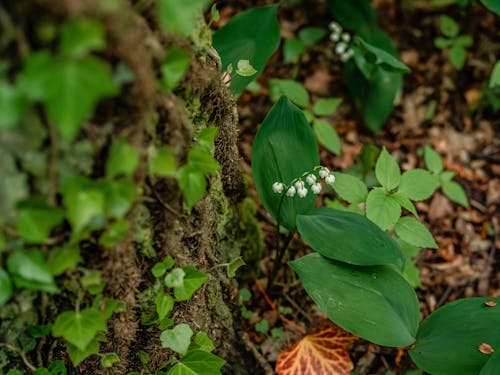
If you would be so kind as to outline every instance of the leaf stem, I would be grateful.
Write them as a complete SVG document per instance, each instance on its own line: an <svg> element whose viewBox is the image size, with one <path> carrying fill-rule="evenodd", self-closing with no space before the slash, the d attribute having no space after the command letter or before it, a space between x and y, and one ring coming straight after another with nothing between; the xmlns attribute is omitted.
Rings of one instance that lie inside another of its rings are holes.
<svg viewBox="0 0 500 375"><path fill-rule="evenodd" d="M7 343L1 342L0 343L0 347L3 347L18 354L23 362L31 371L35 371L36 367L31 364L26 355L20 348L14 346Z"/></svg>

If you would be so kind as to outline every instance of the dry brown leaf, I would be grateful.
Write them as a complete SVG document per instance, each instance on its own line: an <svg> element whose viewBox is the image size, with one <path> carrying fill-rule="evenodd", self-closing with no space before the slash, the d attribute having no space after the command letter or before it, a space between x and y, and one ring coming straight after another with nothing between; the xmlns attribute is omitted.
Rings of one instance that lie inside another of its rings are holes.
<svg viewBox="0 0 500 375"><path fill-rule="evenodd" d="M489 307L494 307L498 304L494 301L486 301L484 304Z"/></svg>
<svg viewBox="0 0 500 375"><path fill-rule="evenodd" d="M276 374L281 375L349 375L354 366L349 356L348 349L357 338L334 324L328 324L315 332L304 337L282 352L279 356L276 365Z"/></svg>
<svg viewBox="0 0 500 375"><path fill-rule="evenodd" d="M483 343L479 345L478 348L479 351L484 354L491 354L495 351L494 350L490 345L486 343Z"/></svg>

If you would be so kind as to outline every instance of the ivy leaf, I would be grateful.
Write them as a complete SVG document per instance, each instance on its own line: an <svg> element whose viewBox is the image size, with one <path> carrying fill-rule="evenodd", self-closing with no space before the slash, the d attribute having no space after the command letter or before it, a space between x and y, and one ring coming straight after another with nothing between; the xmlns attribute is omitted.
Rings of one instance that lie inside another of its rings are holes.
<svg viewBox="0 0 500 375"><path fill-rule="evenodd" d="M376 223L383 231L394 225L398 220L401 215L401 207L396 199L392 196L388 194L381 188L374 188L369 193L366 202L366 212L367 218Z"/></svg>
<svg viewBox="0 0 500 375"><path fill-rule="evenodd" d="M167 375L220 375L220 370L225 363L223 359L209 352L201 350L191 350L183 358L170 369Z"/></svg>
<svg viewBox="0 0 500 375"><path fill-rule="evenodd" d="M401 177L400 183L398 188L398 192L402 193L412 200L417 201L425 200L431 196L439 186L439 184L435 177L429 172L423 169L416 168L405 172Z"/></svg>
<svg viewBox="0 0 500 375"><path fill-rule="evenodd" d="M152 273L154 277L158 278L164 275L167 270L171 268L174 264L174 259L170 256L168 256L162 261L155 264L151 270Z"/></svg>
<svg viewBox="0 0 500 375"><path fill-rule="evenodd" d="M69 19L62 27L61 34L61 41L60 50L62 54L70 55L76 57L81 57L94 50L102 50L105 46L105 38L103 26L96 20L80 18Z"/></svg>
<svg viewBox="0 0 500 375"><path fill-rule="evenodd" d="M193 333L188 324L182 323L177 325L172 329L166 330L161 333L160 337L161 343L163 348L168 348L182 355L186 355Z"/></svg>
<svg viewBox="0 0 500 375"><path fill-rule="evenodd" d="M178 287L174 287L174 295L177 301L184 301L189 300L196 291L208 278L206 274L198 270L193 266L188 265L181 268L185 272L183 285Z"/></svg>
<svg viewBox="0 0 500 375"><path fill-rule="evenodd" d="M184 285L184 278L186 274L184 270L181 268L175 268L165 276L165 282L166 286L170 288L181 287Z"/></svg>
<svg viewBox="0 0 500 375"><path fill-rule="evenodd" d="M191 148L188 154L188 163L191 168L195 169L201 173L206 174L210 174L215 172L219 170L220 166L218 162L214 159L209 150L202 146L198 145Z"/></svg>
<svg viewBox="0 0 500 375"><path fill-rule="evenodd" d="M189 351L198 349L201 350L208 352L212 352L215 348L215 346L213 342L208 336L209 335L205 332L198 332L195 337L194 342L191 346L190 345Z"/></svg>
<svg viewBox="0 0 500 375"><path fill-rule="evenodd" d="M32 250L30 251L18 249L7 258L7 267L16 286L19 287L25 287L34 290L39 290L54 293L58 291L52 275L41 250Z"/></svg>
<svg viewBox="0 0 500 375"><path fill-rule="evenodd" d="M365 201L368 193L366 185L358 178L354 176L344 173L338 172L334 172L335 179L335 183L333 184L333 188L340 198L350 203L359 203Z"/></svg>
<svg viewBox="0 0 500 375"><path fill-rule="evenodd" d="M7 272L2 268L0 268L0 305L2 305L7 301L9 300L13 293L12 281L11 280Z"/></svg>
<svg viewBox="0 0 500 375"><path fill-rule="evenodd" d="M160 292L157 296L155 300L156 311L160 320L162 320L172 311L174 304L174 299L170 296Z"/></svg>
<svg viewBox="0 0 500 375"><path fill-rule="evenodd" d="M44 242L48 237L52 228L61 223L64 219L64 214L58 209L51 207L44 202L40 202L35 200L25 201L18 206L19 213L16 224L16 228L20 236L28 243L37 243Z"/></svg>
<svg viewBox="0 0 500 375"><path fill-rule="evenodd" d="M381 152L376 163L375 168L375 173L376 177L379 182L385 189L385 190L390 192L399 186L401 178L401 174L400 169L395 159L390 155L385 147L384 147Z"/></svg>
<svg viewBox="0 0 500 375"><path fill-rule="evenodd" d="M395 230L398 236L404 241L412 245L424 248L432 248L437 249L438 247L432 235L426 227L420 222L416 219L411 217L406 216L399 219L395 226Z"/></svg>
<svg viewBox="0 0 500 375"><path fill-rule="evenodd" d="M358 338L352 335L334 324L329 324L319 328L316 332L309 334L297 341L290 347L281 352L277 360L275 371L277 375L316 374L324 374L349 375L354 367L349 355L349 349Z"/></svg>
<svg viewBox="0 0 500 375"><path fill-rule="evenodd" d="M468 207L468 200L464 190L459 184L453 181L447 181L442 183L442 188L443 192L450 200L463 206L464 207Z"/></svg>
<svg viewBox="0 0 500 375"><path fill-rule="evenodd" d="M73 311L67 311L62 313L57 317L52 329L53 336L58 337L63 337L71 344L82 351L86 350L87 346L92 342L98 331L106 331L106 322L101 312L93 308L88 308L79 312Z"/></svg>
<svg viewBox="0 0 500 375"><path fill-rule="evenodd" d="M110 368L116 363L120 361L120 360L119 356L115 353L106 353L102 355L100 363L103 368Z"/></svg>
<svg viewBox="0 0 500 375"><path fill-rule="evenodd" d="M129 231L131 225L129 221L124 219L113 222L112 224L108 225L105 231L99 239L99 243L103 246L109 248L114 246L124 239L127 235Z"/></svg>
<svg viewBox="0 0 500 375"><path fill-rule="evenodd" d="M65 247L57 248L51 251L47 264L48 268L49 268L52 275L57 276L62 274L68 269L76 267L80 259L80 251L78 246L69 246Z"/></svg>
<svg viewBox="0 0 500 375"><path fill-rule="evenodd" d="M271 79L269 82L269 89L270 99L274 102L276 101L283 95L287 96L289 100L300 107L305 108L309 106L310 99L309 94L305 88L301 84L297 82L292 80L282 79Z"/></svg>
<svg viewBox="0 0 500 375"><path fill-rule="evenodd" d="M172 45L174 46L169 47L165 53L165 58L163 64L161 68L162 78L162 88L168 91L173 90L179 83L182 79L186 73L189 67L190 63L189 55L183 49L176 45Z"/></svg>
<svg viewBox="0 0 500 375"><path fill-rule="evenodd" d="M198 202L203 196L206 190L207 185L205 175L196 169L188 165L184 165L179 169L178 174L178 181L186 199L189 208L192 208L196 202Z"/></svg>
<svg viewBox="0 0 500 375"><path fill-rule="evenodd" d="M105 202L105 215L117 219L121 219L126 215L135 199L137 194L136 187L132 180L125 178L109 181L103 181L94 187L104 194Z"/></svg>
<svg viewBox="0 0 500 375"><path fill-rule="evenodd" d="M149 173L156 174L162 176L171 177L175 176L176 172L176 164L172 149L166 146L165 147L155 148L151 149L150 154L148 159Z"/></svg>
<svg viewBox="0 0 500 375"><path fill-rule="evenodd" d="M112 178L122 174L127 176L133 173L136 169L139 163L139 153L135 148L128 144L125 138L118 138L112 145L110 149L109 156L106 162L106 177Z"/></svg>
<svg viewBox="0 0 500 375"><path fill-rule="evenodd" d="M98 340L95 338L82 350L76 346L71 344L68 345L67 350L69 356L74 366L78 366L82 361L91 355L99 353L99 347L100 345Z"/></svg>
<svg viewBox="0 0 500 375"><path fill-rule="evenodd" d="M334 127L331 126L329 122L319 119L315 119L313 122L313 129L315 133L319 143L331 152L339 156L341 152L341 143L338 135Z"/></svg>

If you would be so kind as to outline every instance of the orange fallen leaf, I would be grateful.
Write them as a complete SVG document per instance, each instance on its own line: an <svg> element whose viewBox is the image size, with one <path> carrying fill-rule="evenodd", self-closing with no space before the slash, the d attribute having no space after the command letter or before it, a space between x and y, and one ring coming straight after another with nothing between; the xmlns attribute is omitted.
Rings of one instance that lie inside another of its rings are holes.
<svg viewBox="0 0 500 375"><path fill-rule="evenodd" d="M486 343L483 343L479 345L478 348L479 351L484 354L488 354L488 355L493 353L494 351L494 349L490 345Z"/></svg>
<svg viewBox="0 0 500 375"><path fill-rule="evenodd" d="M357 338L339 327L329 323L328 325L320 327L317 331L304 337L282 352L279 356L277 361L275 370L277 375L349 375L351 371L354 367L347 351Z"/></svg>
<svg viewBox="0 0 500 375"><path fill-rule="evenodd" d="M494 307L498 304L494 301L486 301L484 304L489 307Z"/></svg>

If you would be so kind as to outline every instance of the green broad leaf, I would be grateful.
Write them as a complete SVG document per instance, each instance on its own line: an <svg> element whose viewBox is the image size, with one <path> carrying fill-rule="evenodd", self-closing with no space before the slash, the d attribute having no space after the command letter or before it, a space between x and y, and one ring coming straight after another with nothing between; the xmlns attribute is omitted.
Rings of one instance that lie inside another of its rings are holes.
<svg viewBox="0 0 500 375"><path fill-rule="evenodd" d="M405 263L405 267L402 273L402 275L409 284L414 288L422 288L423 284L420 278L420 270L412 261L408 261Z"/></svg>
<svg viewBox="0 0 500 375"><path fill-rule="evenodd" d="M199 145L198 145L191 148L188 154L188 163L191 168L195 169L199 172L205 174L210 174L215 172L219 170L220 166L218 162L214 159L209 149Z"/></svg>
<svg viewBox="0 0 500 375"><path fill-rule="evenodd" d="M479 345L484 343L489 345L497 351L500 346L500 336L496 327L500 327L500 298L496 298L465 298L447 304L435 311L423 321L418 332L414 346L409 352L412 359L420 368L429 373L436 374L448 374L459 375L478 374L492 356L479 351ZM488 302L495 302L496 306L491 307L484 304Z"/></svg>
<svg viewBox="0 0 500 375"><path fill-rule="evenodd" d="M172 148L165 146L158 148L151 148L150 151L148 161L149 173L167 177L174 177L176 174L176 163L173 152Z"/></svg>
<svg viewBox="0 0 500 375"><path fill-rule="evenodd" d="M195 26L200 20L204 10L208 2L207 0L191 0L187 1L183 0L160 0L158 3L158 9L157 13L159 22L164 31L168 33L178 33L187 36L194 32L196 28Z"/></svg>
<svg viewBox="0 0 500 375"><path fill-rule="evenodd" d="M109 319L114 313L125 312L127 308L127 306L125 302L118 301L111 299L106 299L105 302L104 309L102 312L104 319Z"/></svg>
<svg viewBox="0 0 500 375"><path fill-rule="evenodd" d="M459 25L450 17L446 15L442 15L440 18L440 29L443 34L444 35L450 38L454 38L458 36L459 32Z"/></svg>
<svg viewBox="0 0 500 375"><path fill-rule="evenodd" d="M161 67L162 79L161 86L165 91L170 91L176 88L187 72L190 65L190 58L187 52L177 45L173 45L166 50L164 61Z"/></svg>
<svg viewBox="0 0 500 375"><path fill-rule="evenodd" d="M334 127L327 121L319 119L313 119L313 129L319 143L328 150L336 155L340 155L341 151L341 143L338 135Z"/></svg>
<svg viewBox="0 0 500 375"><path fill-rule="evenodd" d="M115 353L104 353L106 354L102 354L101 358L100 363L103 368L109 368L113 367L114 364L120 361L120 360L119 356Z"/></svg>
<svg viewBox="0 0 500 375"><path fill-rule="evenodd" d="M28 243L40 243L47 240L52 229L64 221L64 215L59 209L49 206L45 202L36 200L22 202L22 204L18 206L18 212L19 212L16 223L16 228L19 235Z"/></svg>
<svg viewBox="0 0 500 375"><path fill-rule="evenodd" d="M406 209L407 210L415 216L419 216L414 205L408 197L404 194L400 192L397 192L391 195L391 196L401 207Z"/></svg>
<svg viewBox="0 0 500 375"><path fill-rule="evenodd" d="M152 267L151 271L154 277L158 278L164 275L167 270L171 268L174 264L174 260L171 256L167 256L163 261L157 263Z"/></svg>
<svg viewBox="0 0 500 375"><path fill-rule="evenodd" d="M7 268L16 287L22 288L23 287L35 290L45 291L50 293L54 293L58 291L52 275L41 250L30 250L30 251L18 249L7 258Z"/></svg>
<svg viewBox="0 0 500 375"><path fill-rule="evenodd" d="M401 207L397 200L392 195L388 194L381 188L375 188L369 192L366 202L366 217L379 226L382 230L386 230L396 224L401 215Z"/></svg>
<svg viewBox="0 0 500 375"><path fill-rule="evenodd" d="M179 185L183 192L187 202L188 208L190 209L202 198L205 193L207 186L205 175L196 169L195 169L189 165L186 165L181 167L178 171L178 179Z"/></svg>
<svg viewBox="0 0 500 375"><path fill-rule="evenodd" d="M284 62L287 64L292 63L297 63L299 58L300 54L304 52L306 45L300 40L296 38L290 38L285 40L283 47Z"/></svg>
<svg viewBox="0 0 500 375"><path fill-rule="evenodd" d="M62 184L61 190L68 220L72 226L73 231L77 233L82 231L86 227L96 228L100 226L104 223L104 219L105 197L103 191L97 187L93 181L81 176L72 176L64 180Z"/></svg>
<svg viewBox="0 0 500 375"><path fill-rule="evenodd" d="M337 172L333 172L335 178L335 182L332 187L340 198L350 203L358 203L363 202L366 200L368 192L366 185L358 178L354 176L345 173Z"/></svg>
<svg viewBox="0 0 500 375"><path fill-rule="evenodd" d="M189 349L189 351L195 350L197 349L202 350L208 352L212 352L215 348L215 346L212 340L211 340L206 332L198 332L195 337L194 342L194 344Z"/></svg>
<svg viewBox="0 0 500 375"><path fill-rule="evenodd" d="M63 24L61 32L61 37L60 52L65 55L76 57L82 57L92 51L105 49L105 35L103 26L99 21L90 19L80 18L73 18Z"/></svg>
<svg viewBox="0 0 500 375"><path fill-rule="evenodd" d="M472 37L469 35L460 35L462 36L458 36L454 41L454 44L458 46L460 46L464 48L467 48L472 46L474 41Z"/></svg>
<svg viewBox="0 0 500 375"><path fill-rule="evenodd" d="M454 67L458 70L462 69L466 61L467 55L466 51L463 47L455 45L448 50L448 54L450 61Z"/></svg>
<svg viewBox="0 0 500 375"><path fill-rule="evenodd" d="M209 277L206 274L196 269L195 267L189 265L181 268L185 273L183 286L178 287L174 287L174 296L177 301L185 301L190 299L193 295Z"/></svg>
<svg viewBox="0 0 500 375"><path fill-rule="evenodd" d="M80 282L83 288L87 290L90 294L95 295L101 293L105 285L105 280L103 280L101 276L101 272L97 270L87 270L84 275L80 278Z"/></svg>
<svg viewBox="0 0 500 375"><path fill-rule="evenodd" d="M409 68L398 59L391 54L382 49L370 44L357 35L354 39L354 43L360 48L365 57L369 62L373 64L378 65L383 69L390 72L407 73L412 72Z"/></svg>
<svg viewBox="0 0 500 375"><path fill-rule="evenodd" d="M278 101L282 95L287 96L289 100L300 107L305 108L309 107L310 98L309 94L302 84L292 80L280 79L270 79L269 82L269 87L270 99L274 102Z"/></svg>
<svg viewBox="0 0 500 375"><path fill-rule="evenodd" d="M64 273L67 269L71 269L76 267L80 259L80 251L78 246L69 246L65 247L57 248L51 251L47 263L48 268L53 276L58 276Z"/></svg>
<svg viewBox="0 0 500 375"><path fill-rule="evenodd" d="M492 71L489 82L489 87L492 88L499 86L500 86L500 61L497 61ZM1 124L1 119L0 122L0 128L2 127ZM0 97L1 95L1 87L0 89Z"/></svg>
<svg viewBox="0 0 500 375"><path fill-rule="evenodd" d="M158 315L159 320L161 320L168 316L168 315L172 310L174 306L174 299L170 296L160 292L157 296L155 300L156 311Z"/></svg>
<svg viewBox="0 0 500 375"><path fill-rule="evenodd" d="M114 141L110 149L108 158L106 162L106 177L113 178L119 175L131 175L137 168L139 164L139 154L137 150L129 144L127 142L125 138L120 138Z"/></svg>
<svg viewBox="0 0 500 375"><path fill-rule="evenodd" d="M21 120L25 112L27 105L26 100L22 92L16 87L11 85L4 81L0 81L0 129L4 129L13 127Z"/></svg>
<svg viewBox="0 0 500 375"><path fill-rule="evenodd" d="M191 350L183 358L170 369L167 375L220 375L220 370L226 362L219 357L211 353L201 350Z"/></svg>
<svg viewBox="0 0 500 375"><path fill-rule="evenodd" d="M212 153L214 152L214 145L216 137L218 132L218 128L214 126L213 126L202 129L199 132L196 136L196 140L199 146L203 147L208 150Z"/></svg>
<svg viewBox="0 0 500 375"><path fill-rule="evenodd" d="M242 257L237 257L237 258L233 260L228 264L227 269L227 274L229 278L231 278L235 277L237 270L241 267L246 265Z"/></svg>
<svg viewBox="0 0 500 375"><path fill-rule="evenodd" d="M457 183L453 181L446 181L448 182L443 182L441 187L443 192L450 200L463 206L464 208L469 206L467 197L465 192L463 188Z"/></svg>
<svg viewBox="0 0 500 375"><path fill-rule="evenodd" d="M417 201L425 200L431 196L439 186L439 184L435 177L425 169L415 169L404 172L399 183L398 192L403 194L412 200Z"/></svg>
<svg viewBox="0 0 500 375"><path fill-rule="evenodd" d="M237 64L236 74L240 75L238 76L248 77L252 76L257 73L257 70L251 65L249 60L239 60Z"/></svg>
<svg viewBox="0 0 500 375"><path fill-rule="evenodd" d="M79 350L84 351L94 338L98 331L106 331L106 322L101 312L93 308L87 308L79 312L73 311L67 311L58 315L52 329L52 333L54 337L62 337L71 344L77 347Z"/></svg>
<svg viewBox="0 0 500 375"><path fill-rule="evenodd" d="M442 38L444 37L436 37L434 40L434 44L437 48L442 49L448 48L452 46L454 42L452 39Z"/></svg>
<svg viewBox="0 0 500 375"><path fill-rule="evenodd" d="M165 276L165 285L169 288L183 287L184 283L185 271L181 268L176 268L171 271Z"/></svg>
<svg viewBox="0 0 500 375"><path fill-rule="evenodd" d="M297 216L297 227L298 231L305 241L309 245L316 251L327 258L355 265L394 265L399 268L403 267L405 259L397 244L390 236L369 220L358 214L333 209L325 207L321 207Z"/></svg>
<svg viewBox="0 0 500 375"><path fill-rule="evenodd" d="M68 354L74 366L77 366L87 358L92 355L99 353L99 347L100 345L98 339L93 339L86 347L85 349L81 350L76 346L68 343L67 350Z"/></svg>
<svg viewBox="0 0 500 375"><path fill-rule="evenodd" d="M490 357L486 363L481 369L479 375L495 375L498 373L498 369L500 369L500 352L497 351L488 356ZM500 7L499 9L499 15L500 13Z"/></svg>
<svg viewBox="0 0 500 375"><path fill-rule="evenodd" d="M420 311L417 297L413 289L399 273L390 267L382 266L355 266L330 260L314 252L290 263L291 267L296 271L306 291L325 314L335 323L348 332L379 345L394 347L404 347L413 343L417 333Z"/></svg>
<svg viewBox="0 0 500 375"><path fill-rule="evenodd" d="M342 102L343 98L321 98L317 100L316 100L313 106L313 111L315 115L320 116L328 116L334 113Z"/></svg>
<svg viewBox="0 0 500 375"><path fill-rule="evenodd" d="M16 370L9 370L7 373L7 375L26 375L21 372L22 371Z"/></svg>
<svg viewBox="0 0 500 375"><path fill-rule="evenodd" d="M432 235L426 227L420 222L415 218L406 216L399 219L395 226L395 230L398 236L404 241L412 245L417 246L423 248L430 248L437 249L438 247Z"/></svg>
<svg viewBox="0 0 500 375"><path fill-rule="evenodd" d="M105 199L105 212L106 216L118 219L123 219L124 217L129 211L137 195L137 191L134 182L126 178L123 178L115 180L109 181L104 181L96 187L103 192Z"/></svg>
<svg viewBox="0 0 500 375"><path fill-rule="evenodd" d="M173 328L165 331L161 333L160 337L161 343L163 348L168 348L182 355L186 355L193 333L191 329L188 324L182 323L177 325Z"/></svg>
<svg viewBox="0 0 500 375"><path fill-rule="evenodd" d="M305 27L300 30L298 34L299 39L307 46L310 46L316 43L322 39L327 33L325 29L316 27Z"/></svg>
<svg viewBox="0 0 500 375"><path fill-rule="evenodd" d="M500 16L500 4L495 0L480 0L483 5L491 11L495 13Z"/></svg>
<svg viewBox="0 0 500 375"><path fill-rule="evenodd" d="M431 146L427 145L424 148L424 158L425 164L428 170L435 174L440 174L443 170L443 163L441 157Z"/></svg>
<svg viewBox="0 0 500 375"><path fill-rule="evenodd" d="M273 191L271 186L276 182L281 182L286 185L291 183L297 177L319 165L319 153L316 138L310 126L307 122L301 110L291 103L284 95L272 108L260 127L254 140L252 152L252 168L257 192L267 210L283 226L290 230L295 228L296 215L310 210L314 207L315 196L308 194L305 198L293 197L286 197Z"/></svg>
<svg viewBox="0 0 500 375"><path fill-rule="evenodd" d="M378 158L377 162L375 166L375 174L377 179L382 186L389 192L395 189L399 186L401 179L401 174L399 166L394 158L390 155L384 146Z"/></svg>
<svg viewBox="0 0 500 375"><path fill-rule="evenodd" d="M254 68L258 71L256 74L249 77L235 76L231 82L231 89L237 96L252 81L258 78L262 72L267 61L271 55L275 52L279 45L280 39L280 34L279 25L277 21L277 14L278 4L252 8L235 16L225 25L214 33L213 38L213 45L221 58L222 66L226 67L230 64L236 66L237 62L241 60L249 60ZM164 0L168 2L172 0Z"/></svg>
<svg viewBox="0 0 500 375"><path fill-rule="evenodd" d="M2 305L9 300L13 293L13 289L12 282L10 278L8 273L2 268L0 268L0 306Z"/></svg>
<svg viewBox="0 0 500 375"><path fill-rule="evenodd" d="M112 223L112 224L108 225L105 231L99 239L99 242L102 246L110 248L116 245L120 242L125 239L130 229L130 221L122 219Z"/></svg>
<svg viewBox="0 0 500 375"><path fill-rule="evenodd" d="M327 0L327 4L335 19L344 27L351 30L360 31L366 28L370 25L376 25L376 14L374 9L371 5L369 0Z"/></svg>

